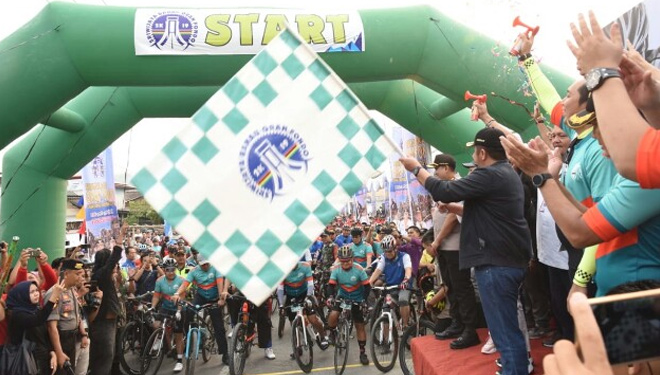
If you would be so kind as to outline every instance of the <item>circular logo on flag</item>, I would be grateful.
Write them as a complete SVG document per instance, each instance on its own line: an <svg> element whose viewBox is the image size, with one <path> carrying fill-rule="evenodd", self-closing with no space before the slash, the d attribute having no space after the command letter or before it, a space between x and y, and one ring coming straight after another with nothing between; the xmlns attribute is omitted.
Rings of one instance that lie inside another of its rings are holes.
<svg viewBox="0 0 660 375"><path fill-rule="evenodd" d="M257 195L271 200L278 195L285 195L298 179L307 173L310 154L306 144L298 132L285 125L270 125L254 131L245 140L242 145L239 157L239 165L241 174L246 185Z"/></svg>
<svg viewBox="0 0 660 375"><path fill-rule="evenodd" d="M173 11L163 11L153 15L148 19L146 27L146 34L149 44L153 47L163 50L183 51L195 43L198 33L199 27L197 22L191 14L185 12Z"/></svg>

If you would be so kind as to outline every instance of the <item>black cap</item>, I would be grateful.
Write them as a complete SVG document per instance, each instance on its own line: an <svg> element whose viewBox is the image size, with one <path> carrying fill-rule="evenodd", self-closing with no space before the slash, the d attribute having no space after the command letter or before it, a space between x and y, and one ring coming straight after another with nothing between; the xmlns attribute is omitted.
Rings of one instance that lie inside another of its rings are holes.
<svg viewBox="0 0 660 375"><path fill-rule="evenodd" d="M435 156L434 161L433 163L427 164L427 168L431 168L436 169L440 166L448 166L453 170L455 170L456 165L456 161L455 160L451 155L447 154L439 154Z"/></svg>
<svg viewBox="0 0 660 375"><path fill-rule="evenodd" d="M68 258L63 260L61 265L61 269L62 271L71 270L82 270L85 264L81 261L76 259L72 259Z"/></svg>
<svg viewBox="0 0 660 375"><path fill-rule="evenodd" d="M480 146L488 149L495 150L499 150L504 151L499 138L505 134L503 132L495 128L491 128L487 127L482 129L476 133L474 141L466 143L466 147Z"/></svg>
<svg viewBox="0 0 660 375"><path fill-rule="evenodd" d="M351 236L359 236L363 234L363 230L359 228L356 227L356 228L351 229Z"/></svg>

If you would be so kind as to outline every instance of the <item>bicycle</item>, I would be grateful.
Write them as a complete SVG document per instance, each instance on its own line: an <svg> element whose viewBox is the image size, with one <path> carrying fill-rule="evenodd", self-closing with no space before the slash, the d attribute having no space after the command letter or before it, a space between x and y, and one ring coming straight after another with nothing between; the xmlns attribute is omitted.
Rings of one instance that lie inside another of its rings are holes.
<svg viewBox="0 0 660 375"><path fill-rule="evenodd" d="M294 302L289 306L285 306L284 309L289 309L296 315L291 324L292 328L292 342L293 356L301 370L306 373L312 372L313 364L313 351L314 341L318 342L320 348L319 337L314 331L307 317L311 308L311 302L306 299L303 301Z"/></svg>
<svg viewBox="0 0 660 375"><path fill-rule="evenodd" d="M416 305L419 316L415 324L410 325L403 334L399 346L399 361L401 369L404 375L410 375L414 374L414 369L412 360L411 345L411 340L416 337L434 334L435 324L433 320L432 314L426 307L424 299L423 291L419 289L411 290L411 291L416 297L417 302Z"/></svg>
<svg viewBox="0 0 660 375"><path fill-rule="evenodd" d="M209 310L217 307L217 303L209 303L202 305L195 305L187 301L183 301L178 303L184 307L183 313L186 318L187 331L185 345L184 356L186 360L185 375L193 375L195 370L195 366L201 350L204 363L208 362L215 351L216 342L212 323L209 319ZM188 318L193 318L188 322Z"/></svg>
<svg viewBox="0 0 660 375"><path fill-rule="evenodd" d="M335 349L334 354L334 366L336 375L342 375L345 369L347 360L351 334L353 328L352 311L353 304L362 307L362 303L347 301L338 297L337 301L340 307L340 314L338 320L336 331L336 336L334 340Z"/></svg>
<svg viewBox="0 0 660 375"><path fill-rule="evenodd" d="M130 375L137 375L141 374L141 366L142 362L141 357L143 349L153 330L153 324L154 320L149 309L150 303L143 302L151 297L154 292L149 292L142 295L133 297L128 297L126 305L127 317L128 323L121 330L119 337L119 357L121 366L126 373Z"/></svg>
<svg viewBox="0 0 660 375"><path fill-rule="evenodd" d="M155 321L161 319L161 326L153 331L146 344L143 350L141 358L141 375L148 374L156 375L160 367L167 352L164 347L170 348L174 348L173 335L174 321L175 317L171 313L153 313Z"/></svg>
<svg viewBox="0 0 660 375"><path fill-rule="evenodd" d="M327 299L325 287L327 286L330 278L331 270L329 269L322 270L318 268L313 272L314 284L314 293L317 301L326 301ZM325 326L327 327L327 318L330 311L324 303L323 306L319 306L317 310L317 314Z"/></svg>
<svg viewBox="0 0 660 375"><path fill-rule="evenodd" d="M398 324L397 304L388 291L397 290L400 288L397 284L393 286L375 287L371 289L382 291L384 295L380 316L374 321L371 331L370 350L374 364L381 372L388 372L393 368L397 357L399 346L399 338L397 328Z"/></svg>
<svg viewBox="0 0 660 375"><path fill-rule="evenodd" d="M243 295L232 295L228 298L243 301L238 317L237 322L232 331L232 336L229 345L229 370L231 375L242 375L245 365L245 360L249 357L254 340L256 336L254 329L255 325L250 316L250 312L256 306Z"/></svg>

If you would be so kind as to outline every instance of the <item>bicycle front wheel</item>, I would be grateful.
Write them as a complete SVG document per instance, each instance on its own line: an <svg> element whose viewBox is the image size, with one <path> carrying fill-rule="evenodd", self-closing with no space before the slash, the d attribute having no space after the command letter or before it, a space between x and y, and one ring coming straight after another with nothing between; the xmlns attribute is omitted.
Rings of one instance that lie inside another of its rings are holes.
<svg viewBox="0 0 660 375"><path fill-rule="evenodd" d="M199 328L191 328L186 345L186 368L185 375L193 375L195 370L195 364L198 356L199 348Z"/></svg>
<svg viewBox="0 0 660 375"><path fill-rule="evenodd" d="M142 357L141 375L156 375L163 361L166 351L164 347L165 343L165 330L162 328L157 328L151 335L147 341L142 353L141 359Z"/></svg>
<svg viewBox="0 0 660 375"><path fill-rule="evenodd" d="M388 316L384 315L376 319L371 331L370 350L374 364L381 372L388 372L394 367L398 353L399 339L396 324L390 325Z"/></svg>
<svg viewBox="0 0 660 375"><path fill-rule="evenodd" d="M252 344L247 343L246 338L247 328L245 324L241 323L237 323L233 330L231 339L229 345L229 356L228 360L229 364L229 370L231 375L242 375L244 368L248 350L247 346Z"/></svg>
<svg viewBox="0 0 660 375"><path fill-rule="evenodd" d="M350 327L349 322L342 319L339 323L337 328L337 332L335 340L334 365L336 375L341 375L344 371L347 362L350 339Z"/></svg>
<svg viewBox="0 0 660 375"><path fill-rule="evenodd" d="M135 321L131 321L122 329L119 338L119 354L121 366L126 373L130 375L137 375L141 374L141 359L142 351L148 338L149 337L145 327Z"/></svg>
<svg viewBox="0 0 660 375"><path fill-rule="evenodd" d="M301 318L297 317L292 324L292 347L294 358L303 372L310 373L313 366L313 338L307 335L307 343L305 340L306 329Z"/></svg>
<svg viewBox="0 0 660 375"><path fill-rule="evenodd" d="M408 327L402 336L399 348L399 360L400 366L404 375L414 375L415 373L412 359L411 346L411 341L413 338L427 335L432 335L434 332L434 323L426 319L421 319L419 322L419 326L415 325Z"/></svg>

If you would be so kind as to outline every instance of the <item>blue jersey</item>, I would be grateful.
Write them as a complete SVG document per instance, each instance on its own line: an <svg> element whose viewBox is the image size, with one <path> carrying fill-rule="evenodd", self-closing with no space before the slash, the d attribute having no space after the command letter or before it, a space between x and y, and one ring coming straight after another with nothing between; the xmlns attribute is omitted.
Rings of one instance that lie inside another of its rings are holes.
<svg viewBox="0 0 660 375"><path fill-rule="evenodd" d="M341 265L334 266L330 276L329 285L339 285L337 296L346 299L357 302L362 302L364 299L364 285L370 284L369 283L368 277L362 266L354 262L353 265L349 270L344 270Z"/></svg>
<svg viewBox="0 0 660 375"><path fill-rule="evenodd" d="M307 294L308 283L313 281L312 270L308 263L300 262L286 277L283 282L285 295L296 297L302 296Z"/></svg>
<svg viewBox="0 0 660 375"><path fill-rule="evenodd" d="M154 292L154 296L160 297L160 302L161 308L166 310L173 311L177 309L176 305L171 301L172 296L174 296L180 287L185 281L181 276L175 276L173 280L169 281L165 276L161 276L156 282Z"/></svg>
<svg viewBox="0 0 660 375"><path fill-rule="evenodd" d="M192 282L197 288L197 292L199 296L207 300L215 300L219 298L219 293L217 285L218 280L223 279L223 276L212 266L210 266L208 271L204 272L199 265L188 273L185 284L187 286Z"/></svg>
<svg viewBox="0 0 660 375"><path fill-rule="evenodd" d="M340 247L344 245L351 244L352 242L352 238L350 235L346 236L342 235L338 235L335 240L335 243Z"/></svg>

